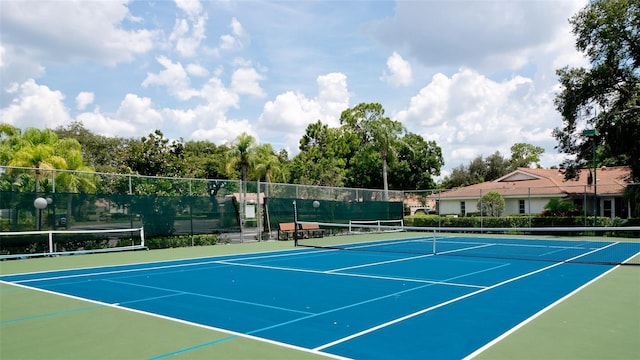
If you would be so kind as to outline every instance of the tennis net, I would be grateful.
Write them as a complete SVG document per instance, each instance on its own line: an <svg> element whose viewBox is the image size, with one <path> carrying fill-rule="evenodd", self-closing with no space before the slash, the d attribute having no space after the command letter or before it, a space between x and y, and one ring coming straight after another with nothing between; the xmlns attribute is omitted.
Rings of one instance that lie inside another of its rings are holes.
<svg viewBox="0 0 640 360"><path fill-rule="evenodd" d="M389 232L351 235L349 226L342 224L318 223L329 234L335 235L321 238L304 237L297 240L296 246L359 251L404 253L411 254L430 254L436 256L452 256L505 259L619 265L640 265L640 227L603 227L503 228L437 228L381 226ZM360 227L380 228L380 225L367 225L361 224ZM402 232L391 232L394 229Z"/></svg>
<svg viewBox="0 0 640 360"><path fill-rule="evenodd" d="M114 228L110 229L88 229L66 230L30 231L10 232L0 232L0 260L33 257L60 255L67 255L88 253L120 251L146 249L143 228Z"/></svg>

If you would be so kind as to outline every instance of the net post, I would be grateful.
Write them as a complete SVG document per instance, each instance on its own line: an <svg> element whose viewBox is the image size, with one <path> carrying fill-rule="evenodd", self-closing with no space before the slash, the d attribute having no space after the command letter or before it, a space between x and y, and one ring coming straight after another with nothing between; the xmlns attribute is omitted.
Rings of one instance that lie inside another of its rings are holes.
<svg viewBox="0 0 640 360"><path fill-rule="evenodd" d="M435 256L436 252L436 230L434 227L433 232L432 248L432 252Z"/></svg>
<svg viewBox="0 0 640 360"><path fill-rule="evenodd" d="M53 231L49 231L48 233L49 247L49 253L54 253L53 238Z"/></svg>
<svg viewBox="0 0 640 360"><path fill-rule="evenodd" d="M295 199L292 204L293 205L294 225L293 240L294 238L294 246L297 247L298 245L298 220L297 205Z"/></svg>
<svg viewBox="0 0 640 360"><path fill-rule="evenodd" d="M140 229L141 245L143 248L145 245L144 228L145 227L141 227Z"/></svg>

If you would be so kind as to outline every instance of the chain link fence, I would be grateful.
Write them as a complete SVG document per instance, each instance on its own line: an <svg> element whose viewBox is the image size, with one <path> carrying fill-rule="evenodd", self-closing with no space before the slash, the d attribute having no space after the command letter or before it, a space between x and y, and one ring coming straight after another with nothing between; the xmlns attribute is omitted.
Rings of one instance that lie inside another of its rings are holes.
<svg viewBox="0 0 640 360"><path fill-rule="evenodd" d="M248 241L273 239L279 223L293 221L293 201L297 201L300 220L321 220L325 222L347 222L353 219L363 220L376 219L400 219L403 215L402 207L403 193L396 191L384 192L380 190L357 189L251 182L244 184L240 181L232 180L155 177L126 174L114 174L0 166L0 232L44 230L83 230L120 229L143 227L147 237L208 234L223 234L233 241Z"/></svg>

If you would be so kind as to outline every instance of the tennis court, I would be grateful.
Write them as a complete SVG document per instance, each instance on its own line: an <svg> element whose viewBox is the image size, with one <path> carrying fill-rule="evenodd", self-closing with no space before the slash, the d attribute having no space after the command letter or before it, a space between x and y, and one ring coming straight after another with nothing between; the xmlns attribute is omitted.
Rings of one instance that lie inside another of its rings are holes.
<svg viewBox="0 0 640 360"><path fill-rule="evenodd" d="M615 241L535 240L515 237L502 238L482 237L471 234L437 239L439 250L433 253L435 236L418 233L349 236L315 239L308 246L328 245L324 247L301 247L275 251L190 258L175 260L5 275L0 276L2 282L93 302L94 306L86 306L84 311L90 312L94 307L110 307L177 320L184 324L225 332L227 336L193 345L147 354L147 358L159 359L176 355L189 358L203 348L222 347L234 338L250 338L335 358L374 359L416 359L420 358L457 359L475 355L486 346L542 311L640 253L640 243L636 241ZM34 318L56 317L56 314L43 313L20 319L2 319L3 331L10 331L8 325Z"/></svg>

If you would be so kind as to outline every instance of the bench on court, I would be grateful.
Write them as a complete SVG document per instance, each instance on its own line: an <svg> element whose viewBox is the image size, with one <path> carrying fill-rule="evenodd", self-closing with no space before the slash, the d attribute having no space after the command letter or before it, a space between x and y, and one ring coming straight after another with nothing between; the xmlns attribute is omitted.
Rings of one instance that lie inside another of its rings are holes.
<svg viewBox="0 0 640 360"><path fill-rule="evenodd" d="M294 238L295 229L295 225L292 221L291 223L279 223L278 234L277 239L280 240L289 240ZM300 232L297 234L300 235Z"/></svg>
<svg viewBox="0 0 640 360"><path fill-rule="evenodd" d="M310 237L317 238L324 237L324 229L320 228L318 223L305 223L301 224L301 226L302 234L308 238L312 238Z"/></svg>

